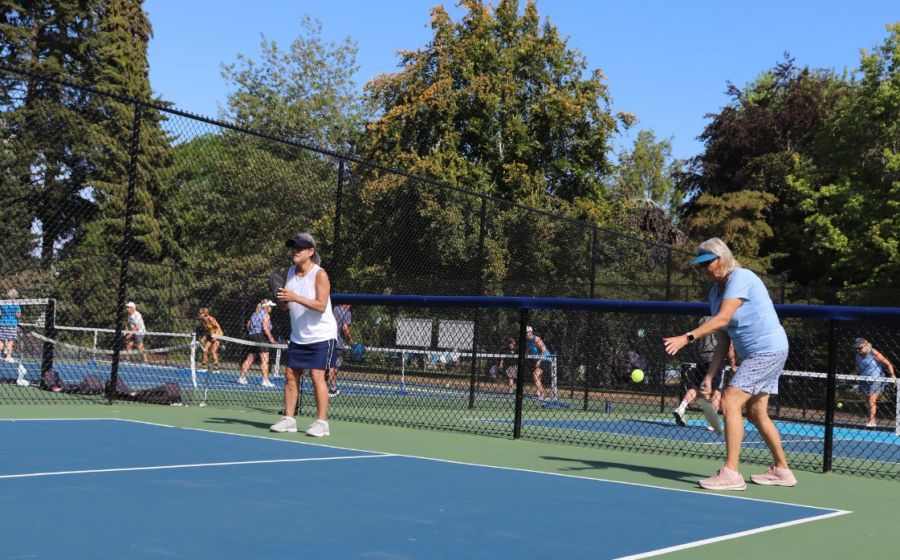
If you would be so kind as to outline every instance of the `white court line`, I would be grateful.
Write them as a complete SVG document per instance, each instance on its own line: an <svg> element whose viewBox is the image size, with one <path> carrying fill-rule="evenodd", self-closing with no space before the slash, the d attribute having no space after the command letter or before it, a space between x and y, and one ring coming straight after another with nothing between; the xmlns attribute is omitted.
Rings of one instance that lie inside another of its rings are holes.
<svg viewBox="0 0 900 560"><path fill-rule="evenodd" d="M261 464L290 463L358 459L392 457L388 454L380 455L365 455L329 457L281 459L223 462L153 466L141 467L130 467L103 469L95 469L68 471L60 471L36 473L30 473L7 475L0 475L0 479L10 479L68 475L120 472L148 471L178 469Z"/></svg>
<svg viewBox="0 0 900 560"><path fill-rule="evenodd" d="M844 515L851 512L839 510L834 511L834 512L813 517L760 527L753 529L683 544L665 548L617 558L616 560L634 560L652 557L673 552L699 547L708 544L730 540L758 533L811 522Z"/></svg>

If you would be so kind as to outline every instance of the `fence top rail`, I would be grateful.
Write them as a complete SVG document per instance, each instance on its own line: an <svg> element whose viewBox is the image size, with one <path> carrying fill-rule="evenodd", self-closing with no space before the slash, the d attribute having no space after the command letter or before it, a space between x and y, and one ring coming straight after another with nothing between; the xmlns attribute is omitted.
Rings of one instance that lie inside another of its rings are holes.
<svg viewBox="0 0 900 560"><path fill-rule="evenodd" d="M404 306L409 307L443 307L545 310L577 310L641 314L704 315L709 313L709 303L697 302L646 301L634 301L551 297L479 296L384 295L373 294L332 294L333 303ZM798 318L845 321L877 321L900 322L900 308L779 304L774 307L781 318Z"/></svg>

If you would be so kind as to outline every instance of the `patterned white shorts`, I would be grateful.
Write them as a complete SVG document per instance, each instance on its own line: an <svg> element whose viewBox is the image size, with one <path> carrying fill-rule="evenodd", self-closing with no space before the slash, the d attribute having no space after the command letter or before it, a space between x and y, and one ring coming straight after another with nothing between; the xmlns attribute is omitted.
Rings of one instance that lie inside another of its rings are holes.
<svg viewBox="0 0 900 560"><path fill-rule="evenodd" d="M746 356L739 365L738 370L728 386L735 387L753 395L764 393L771 395L778 395L778 383L788 356L789 350L785 349L780 351L768 352L760 352Z"/></svg>

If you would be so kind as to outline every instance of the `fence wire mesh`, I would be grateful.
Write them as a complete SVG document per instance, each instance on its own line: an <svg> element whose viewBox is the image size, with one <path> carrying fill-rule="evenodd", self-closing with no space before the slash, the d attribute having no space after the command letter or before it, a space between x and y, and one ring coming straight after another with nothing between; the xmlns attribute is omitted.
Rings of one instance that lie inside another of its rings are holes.
<svg viewBox="0 0 900 560"><path fill-rule="evenodd" d="M0 297L6 297L1 321L13 335L0 370L0 403L105 402L108 398L168 404L239 406L271 411L280 408L279 348L267 352L274 387L262 386L261 372L249 373L247 386L235 383L250 349L245 343L248 319L268 292L267 277L272 268L287 264L283 240L300 230L313 232L337 293L531 296L685 301L706 299L707 286L689 270L690 253L569 219L241 127L3 67L0 113ZM523 437L658 452L718 456L722 448L702 429L678 431L670 420L694 358L670 362L661 353L660 338L690 325L685 317L562 310L535 312L530 323L551 349L549 359L511 365L509 338L518 338L519 311L491 309L406 309L400 306L354 306L354 328L369 349L363 357L349 353L339 375L346 388L333 404L336 418L506 436L512 434L517 386L528 396L519 415ZM868 428L871 396L850 378L839 383L835 423L886 441L842 439L834 444L856 450L833 458L835 470L896 477L890 428L896 420L894 385L886 383L875 399L876 428ZM876 324L841 323L835 330L821 322L788 318L793 347L788 370L798 372L852 371L850 355L828 353L863 335L896 364L897 328ZM817 445L825 416L822 378L787 375L774 411ZM840 296L787 287L782 278L763 276L774 301L828 302ZM433 337L420 346L397 343L398 326L413 317L431 321ZM197 314L204 307L231 339L208 345ZM798 467L822 468L822 453L803 451ZM287 317L276 311L271 318L277 339L287 335ZM646 380L636 385L628 376L635 363L644 365ZM144 329L132 332L137 321L125 304L134 301ZM534 366L541 366L544 391L534 389ZM50 363L59 379L43 377Z"/></svg>

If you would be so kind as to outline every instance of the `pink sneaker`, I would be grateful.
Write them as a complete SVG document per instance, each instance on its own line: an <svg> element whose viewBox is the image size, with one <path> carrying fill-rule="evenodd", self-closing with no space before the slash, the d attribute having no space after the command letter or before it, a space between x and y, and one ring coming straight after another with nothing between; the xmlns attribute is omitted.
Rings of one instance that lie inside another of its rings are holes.
<svg viewBox="0 0 900 560"><path fill-rule="evenodd" d="M797 484L797 480L790 469L772 466L765 473L757 475L751 475L751 480L755 483L760 485L793 487Z"/></svg>
<svg viewBox="0 0 900 560"><path fill-rule="evenodd" d="M730 490L741 491L746 489L746 484L741 474L724 467L718 470L714 476L699 481L699 486L705 489L714 490Z"/></svg>

